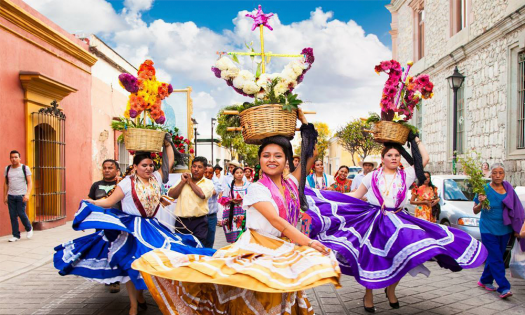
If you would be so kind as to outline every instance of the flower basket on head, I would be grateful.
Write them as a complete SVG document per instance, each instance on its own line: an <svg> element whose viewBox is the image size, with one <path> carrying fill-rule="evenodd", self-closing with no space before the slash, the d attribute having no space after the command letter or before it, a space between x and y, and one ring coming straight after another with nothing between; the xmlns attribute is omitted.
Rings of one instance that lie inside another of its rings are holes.
<svg viewBox="0 0 525 315"><path fill-rule="evenodd" d="M157 152L161 152L166 131L163 125L166 120L164 113L161 108L162 100L169 96L173 91L171 84L164 83L157 81L155 75L156 71L151 60L146 60L140 67L138 71L138 77L125 73L119 75L119 82L122 87L127 90L130 94L126 110L123 118L112 122L112 128L123 132L125 146L128 151Z"/></svg>
<svg viewBox="0 0 525 315"><path fill-rule="evenodd" d="M302 103L293 92L297 85L301 83L315 60L312 48L304 48L298 55L286 54L276 54L264 51L264 40L263 31L264 27L273 30L269 23L269 18L274 14L264 14L260 5L255 15L249 14L245 15L254 19L252 30L259 29L261 38L261 51L256 53L252 43L245 46L250 50L246 52L218 52L219 58L211 69L217 78L225 80L227 85L232 87L236 92L244 96L254 98L253 102L246 102L236 111L223 111L227 115L240 115L241 127L230 127L227 131L241 131L245 142L249 144L260 144L263 139L270 136L283 135L291 140L295 136L298 106ZM286 65L281 73L265 73L265 68L270 59L279 57L293 57L297 58ZM238 67L239 61L237 55L251 56L253 66L257 69L255 74L247 70L242 70ZM260 63L254 56L260 56Z"/></svg>
<svg viewBox="0 0 525 315"><path fill-rule="evenodd" d="M294 137L296 129L297 113L296 109L289 111L283 110L282 105L278 104L270 104L268 105L263 105L245 110L240 113L240 118L243 137L247 144L260 144L263 139L267 137L279 135L284 136L290 139Z"/></svg>
<svg viewBox="0 0 525 315"><path fill-rule="evenodd" d="M141 152L158 152L162 151L166 131L160 130L148 129L134 128L130 128L123 131L124 139L125 146L128 151Z"/></svg>
<svg viewBox="0 0 525 315"><path fill-rule="evenodd" d="M410 130L410 128L402 124L390 121L380 121L373 124L371 132L373 133L375 141L381 143L389 143L391 142L401 144L405 144L407 140Z"/></svg>
<svg viewBox="0 0 525 315"><path fill-rule="evenodd" d="M417 133L417 128L407 123L412 118L415 108L420 108L423 99L430 99L433 95L433 84L429 79L428 75L422 74L415 78L408 76L408 73L413 63L408 61L405 73L399 62L393 60L388 61L384 61L375 67L376 73L386 72L389 76L384 87L380 104L381 108L381 116L377 115L373 115L366 120L373 125L371 132L374 136L374 140L381 143L392 142L400 144L405 144L411 130Z"/></svg>

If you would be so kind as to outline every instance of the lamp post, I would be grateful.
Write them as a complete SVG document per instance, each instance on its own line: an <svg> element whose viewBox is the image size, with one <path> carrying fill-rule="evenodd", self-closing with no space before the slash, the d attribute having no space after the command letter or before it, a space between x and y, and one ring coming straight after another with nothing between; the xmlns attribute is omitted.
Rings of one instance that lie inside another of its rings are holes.
<svg viewBox="0 0 525 315"><path fill-rule="evenodd" d="M216 118L213 118L212 116L211 121L211 163L209 164L213 165L214 163L214 123L216 122Z"/></svg>
<svg viewBox="0 0 525 315"><path fill-rule="evenodd" d="M453 149L452 147L453 153L453 174L456 175L457 143L457 92L462 85L464 81L465 77L459 72L457 66L456 66L452 75L447 78L450 87L453 91Z"/></svg>
<svg viewBox="0 0 525 315"><path fill-rule="evenodd" d="M197 156L197 134L198 136L197 130L198 124L196 120L195 119L193 123L194 129L194 134L195 150L195 156Z"/></svg>

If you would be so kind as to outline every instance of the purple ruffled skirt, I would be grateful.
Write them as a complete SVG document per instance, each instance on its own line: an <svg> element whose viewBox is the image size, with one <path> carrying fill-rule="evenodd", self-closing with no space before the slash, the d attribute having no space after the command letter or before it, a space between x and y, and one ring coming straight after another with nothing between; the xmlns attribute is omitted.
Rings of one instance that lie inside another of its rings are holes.
<svg viewBox="0 0 525 315"><path fill-rule="evenodd" d="M414 217L403 211L396 213L383 210L379 207L337 192L313 190L306 188L305 192L309 205L309 210L305 213L310 222L310 237L319 241L336 252L336 255L343 273L355 277L358 283L369 289L377 289L386 287L397 282L411 270L434 257L440 266L457 272L465 268L475 268L481 265L487 257L487 250L480 242L461 230L425 221Z"/></svg>

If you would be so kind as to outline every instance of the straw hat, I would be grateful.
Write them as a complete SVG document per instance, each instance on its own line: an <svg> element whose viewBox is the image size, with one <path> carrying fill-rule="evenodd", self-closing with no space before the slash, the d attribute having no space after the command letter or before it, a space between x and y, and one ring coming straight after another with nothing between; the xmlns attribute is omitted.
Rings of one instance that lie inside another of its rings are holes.
<svg viewBox="0 0 525 315"><path fill-rule="evenodd" d="M241 165L237 160L233 160L229 162L229 165L232 165L236 167L241 167Z"/></svg>
<svg viewBox="0 0 525 315"><path fill-rule="evenodd" d="M362 165L366 163L368 164L372 164L374 169L376 168L378 164L377 162L373 160L371 156L367 156L363 161L359 162L359 164L362 168L364 166Z"/></svg>

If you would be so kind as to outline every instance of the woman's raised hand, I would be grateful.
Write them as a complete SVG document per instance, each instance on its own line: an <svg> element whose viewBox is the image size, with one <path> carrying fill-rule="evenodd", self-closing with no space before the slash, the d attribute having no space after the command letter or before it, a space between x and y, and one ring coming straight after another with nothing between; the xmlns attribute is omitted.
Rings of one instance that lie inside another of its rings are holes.
<svg viewBox="0 0 525 315"><path fill-rule="evenodd" d="M298 108L298 119L304 124L308 124L308 122L302 110L303 109Z"/></svg>

